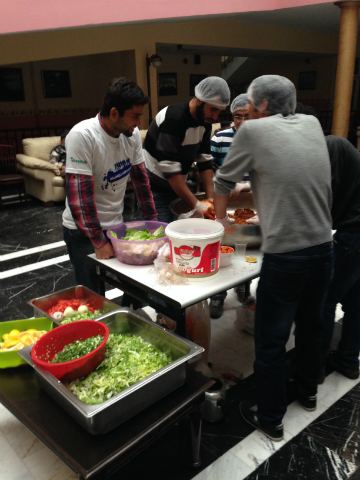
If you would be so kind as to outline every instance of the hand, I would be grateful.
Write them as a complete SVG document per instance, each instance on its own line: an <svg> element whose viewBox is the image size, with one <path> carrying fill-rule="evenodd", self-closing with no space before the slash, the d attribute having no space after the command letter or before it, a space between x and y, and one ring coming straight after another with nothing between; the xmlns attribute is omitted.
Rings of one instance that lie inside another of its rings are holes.
<svg viewBox="0 0 360 480"><path fill-rule="evenodd" d="M256 225L260 225L260 223L258 215L254 215L256 216L250 218L246 220L247 223Z"/></svg>
<svg viewBox="0 0 360 480"><path fill-rule="evenodd" d="M110 243L106 243L108 244L104 246L99 248L94 248L95 253L97 258L100 259L108 259L113 257L114 255L114 251L112 246Z"/></svg>
<svg viewBox="0 0 360 480"><path fill-rule="evenodd" d="M248 182L242 182L240 183L236 183L235 187L232 191L230 195L230 201L237 199L242 191L250 191L250 183Z"/></svg>
<svg viewBox="0 0 360 480"><path fill-rule="evenodd" d="M210 202L206 200L204 201L200 201L198 200L194 206L193 208L202 212L206 212L209 208L213 206Z"/></svg>
<svg viewBox="0 0 360 480"><path fill-rule="evenodd" d="M60 170L60 175L61 177L65 177L66 173L65 170L65 166L62 166Z"/></svg>
<svg viewBox="0 0 360 480"><path fill-rule="evenodd" d="M228 215L227 214L224 218L220 219L217 218L214 220L223 225L225 229L225 233L229 234L235 232L235 219L232 219L228 217Z"/></svg>

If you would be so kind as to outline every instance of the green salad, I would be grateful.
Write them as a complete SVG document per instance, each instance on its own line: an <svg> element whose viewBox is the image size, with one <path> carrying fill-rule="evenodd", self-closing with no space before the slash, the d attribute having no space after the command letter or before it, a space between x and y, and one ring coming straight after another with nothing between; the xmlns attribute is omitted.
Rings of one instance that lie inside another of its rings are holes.
<svg viewBox="0 0 360 480"><path fill-rule="evenodd" d="M90 311L83 313L79 313L75 312L71 317L68 317L61 321L61 324L65 324L74 322L80 320L90 320L101 316L102 314L101 310L95 310L94 314Z"/></svg>
<svg viewBox="0 0 360 480"><path fill-rule="evenodd" d="M96 404L101 403L172 362L171 358L152 345L146 342L140 337L115 333L110 334L106 346L106 351L104 360L96 369L87 375L78 379L65 383L71 392L77 396L83 402L89 404Z"/></svg>
<svg viewBox="0 0 360 480"><path fill-rule="evenodd" d="M61 363L71 361L79 358L86 355L97 348L101 344L104 339L104 335L96 335L88 338L84 340L78 340L71 343L65 346L62 351L58 352L55 356L50 363Z"/></svg>
<svg viewBox="0 0 360 480"><path fill-rule="evenodd" d="M120 238L123 240L132 241L137 241L152 240L164 237L165 233L163 226L161 226L151 234L148 229L138 230L130 229L126 229L126 235ZM118 238L116 233L110 230L109 234L114 238Z"/></svg>

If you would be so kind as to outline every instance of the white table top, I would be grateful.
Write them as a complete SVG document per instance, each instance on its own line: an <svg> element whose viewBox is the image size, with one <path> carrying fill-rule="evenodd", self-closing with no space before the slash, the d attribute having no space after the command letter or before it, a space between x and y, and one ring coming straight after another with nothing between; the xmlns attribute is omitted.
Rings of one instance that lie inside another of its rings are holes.
<svg viewBox="0 0 360 480"><path fill-rule="evenodd" d="M164 286L158 284L156 276L148 272L153 269L154 265L137 266L124 264L120 262L115 258L104 260L97 259L95 253L88 256L109 268L116 275L125 280L131 279L141 285L145 286L147 290L152 289L156 295L157 292L177 302L180 308L183 308L198 302L216 294L234 287L246 281L250 280L259 276L262 262L263 254L255 250L248 253L258 258L256 263L249 263L240 260L234 257L232 266L220 268L218 273L205 280L189 281L185 284L179 285Z"/></svg>

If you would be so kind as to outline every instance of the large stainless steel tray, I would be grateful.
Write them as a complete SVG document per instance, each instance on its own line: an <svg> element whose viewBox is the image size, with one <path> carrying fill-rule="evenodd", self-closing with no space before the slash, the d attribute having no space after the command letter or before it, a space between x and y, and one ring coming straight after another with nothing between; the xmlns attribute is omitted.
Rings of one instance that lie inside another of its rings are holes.
<svg viewBox="0 0 360 480"><path fill-rule="evenodd" d="M259 225L234 225L234 233L225 233L220 244L234 247L236 243L246 243L248 248L259 248L262 242L261 229ZM233 213L238 208L250 208L256 211L253 194L252 192L242 192L236 202L229 202L227 205L227 213ZM179 215L186 212L189 208L183 200L177 199L172 202L169 207L175 220L177 220ZM202 200L206 198L206 194L196 194L196 197Z"/></svg>
<svg viewBox="0 0 360 480"><path fill-rule="evenodd" d="M102 316L98 320L103 322L108 326L110 333L130 333L141 337L161 350L169 354L173 359L172 363L152 374L106 401L96 405L89 405L82 402L61 382L49 373L36 367L32 361L31 352L32 345L18 351L19 355L34 368L38 384L62 406L81 426L94 435L106 433L176 389L185 383L187 370L187 361L200 355L205 349L179 336L144 318L136 312L129 308L122 308Z"/></svg>
<svg viewBox="0 0 360 480"><path fill-rule="evenodd" d="M94 292L86 287L81 285L78 285L53 293L49 295L33 299L27 302L27 303L33 307L35 317L42 317L46 316L58 325L61 325L61 321L56 320L46 312L55 305L56 305L59 300L69 300L78 298L82 298L95 309L101 309L103 314L119 309L119 305Z"/></svg>

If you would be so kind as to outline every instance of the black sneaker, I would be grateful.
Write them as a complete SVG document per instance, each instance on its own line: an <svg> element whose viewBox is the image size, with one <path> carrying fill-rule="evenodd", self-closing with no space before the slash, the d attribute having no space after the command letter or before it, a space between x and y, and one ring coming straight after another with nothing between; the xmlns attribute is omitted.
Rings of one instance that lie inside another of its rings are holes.
<svg viewBox="0 0 360 480"><path fill-rule="evenodd" d="M210 299L209 311L210 309L210 316L212 319L216 319L220 317L223 313L224 309L224 299L220 299L212 297Z"/></svg>
<svg viewBox="0 0 360 480"><path fill-rule="evenodd" d="M350 379L359 379L359 367L355 367L351 366L342 360L338 355L338 351L331 351L328 355L326 360L327 360L328 365L344 376Z"/></svg>
<svg viewBox="0 0 360 480"><path fill-rule="evenodd" d="M279 441L283 440L284 436L283 431L283 424L281 423L276 426L270 425L260 421L257 414L258 409L257 405L252 406L250 402L246 400L240 403L239 406L240 412L245 421L251 425L269 438L274 441Z"/></svg>
<svg viewBox="0 0 360 480"><path fill-rule="evenodd" d="M298 392L297 397L298 402L305 410L310 411L315 411L317 407L317 396L306 396L299 393Z"/></svg>

